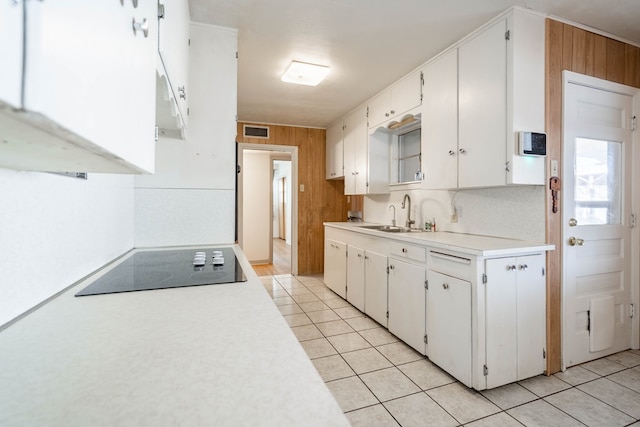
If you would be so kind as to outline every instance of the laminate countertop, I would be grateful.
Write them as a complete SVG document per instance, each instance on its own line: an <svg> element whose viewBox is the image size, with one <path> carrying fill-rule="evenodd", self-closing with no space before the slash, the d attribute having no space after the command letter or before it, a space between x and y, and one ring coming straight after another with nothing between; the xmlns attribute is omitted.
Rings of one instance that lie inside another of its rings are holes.
<svg viewBox="0 0 640 427"><path fill-rule="evenodd" d="M74 294L136 251L131 252L87 279L80 282L0 331L0 426L349 426L348 421L239 248L233 247L249 280L245 282L79 297Z"/></svg>
<svg viewBox="0 0 640 427"><path fill-rule="evenodd" d="M415 231L398 233L382 231L368 228L379 224L356 222L326 222L325 226L388 239L427 246L431 248L448 250L475 256L486 257L512 256L529 253L549 251L555 249L554 245L546 243L478 235L449 232L429 232Z"/></svg>

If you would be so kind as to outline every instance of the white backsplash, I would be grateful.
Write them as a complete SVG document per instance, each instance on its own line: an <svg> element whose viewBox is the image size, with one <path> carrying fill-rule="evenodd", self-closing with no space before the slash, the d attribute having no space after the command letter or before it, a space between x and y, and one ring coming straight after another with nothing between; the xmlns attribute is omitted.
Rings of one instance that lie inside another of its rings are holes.
<svg viewBox="0 0 640 427"><path fill-rule="evenodd" d="M18 171L0 168L0 290L0 325L9 321L133 248L133 212L134 206L133 177L128 175L107 175L90 173L87 180L44 173Z"/></svg>
<svg viewBox="0 0 640 427"><path fill-rule="evenodd" d="M396 206L396 220L398 225L405 226L408 210L400 208L404 194L409 194L412 203L411 216L416 222L414 226L424 228L425 218L435 218L438 231L446 231L543 242L545 238L545 191L543 186L521 186L495 188L458 190L421 190L395 191L386 195L364 196L364 220L370 222L390 224L393 217L392 204ZM452 205L455 205L458 218L458 223L451 223Z"/></svg>

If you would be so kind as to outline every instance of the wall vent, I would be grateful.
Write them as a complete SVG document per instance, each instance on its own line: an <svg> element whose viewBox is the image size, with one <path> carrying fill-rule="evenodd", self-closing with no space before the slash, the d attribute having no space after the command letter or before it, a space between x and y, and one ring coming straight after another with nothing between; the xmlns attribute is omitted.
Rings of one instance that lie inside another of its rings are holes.
<svg viewBox="0 0 640 427"><path fill-rule="evenodd" d="M269 139L269 132L270 128L267 126L243 125L243 135L244 137L264 139Z"/></svg>

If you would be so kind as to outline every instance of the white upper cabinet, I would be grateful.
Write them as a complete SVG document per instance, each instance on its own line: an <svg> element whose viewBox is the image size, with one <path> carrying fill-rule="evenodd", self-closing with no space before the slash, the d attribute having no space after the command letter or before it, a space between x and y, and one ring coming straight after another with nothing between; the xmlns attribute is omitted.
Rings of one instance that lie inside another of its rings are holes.
<svg viewBox="0 0 640 427"><path fill-rule="evenodd" d="M544 157L530 157L519 155L518 136L520 131L544 132L544 18L537 14L513 9L500 19L485 27L453 49L424 67L424 93L422 121L423 159L425 166L424 188L434 189L491 187L515 184L532 185L544 185Z"/></svg>
<svg viewBox="0 0 640 427"><path fill-rule="evenodd" d="M0 166L26 170L84 172L135 173L153 172L155 141L155 82L154 77L157 35L156 21L157 5L153 0L135 2L114 0L79 2L71 0L25 2L27 13L25 46L24 100L21 111L0 111L0 136L7 142L0 147Z"/></svg>
<svg viewBox="0 0 640 427"><path fill-rule="evenodd" d="M397 117L401 119L403 114L420 105L422 93L422 86L421 75L419 71L415 71L397 82L389 88L373 98L368 102L369 116L369 127L376 127L387 121L395 119Z"/></svg>
<svg viewBox="0 0 640 427"><path fill-rule="evenodd" d="M0 110L6 107L19 108L21 103L22 71L23 6L21 3L8 0L2 0L0 3L0 58L2 58L2 65L0 68Z"/></svg>
<svg viewBox="0 0 640 427"><path fill-rule="evenodd" d="M344 124L344 161L345 195L363 194L367 194L367 160L368 156L367 125L366 109L363 106L345 117Z"/></svg>
<svg viewBox="0 0 640 427"><path fill-rule="evenodd" d="M507 82L506 51L506 20L501 20L459 47L459 118L458 169L459 179L458 186L462 188L496 186L504 185L506 177L506 86Z"/></svg>
<svg viewBox="0 0 640 427"><path fill-rule="evenodd" d="M339 121L330 126L326 131L326 179L344 178L344 164L343 141L343 123L341 119Z"/></svg>
<svg viewBox="0 0 640 427"><path fill-rule="evenodd" d="M174 138L184 139L187 126L188 95L189 31L189 12L187 0L161 0L158 4L158 43L159 61L157 67L157 124L161 135Z"/></svg>
<svg viewBox="0 0 640 427"><path fill-rule="evenodd" d="M423 186L428 189L456 188L458 184L458 104L457 87L458 83L457 74L457 50L454 49L434 61L423 69L424 83L424 97L422 107L422 155L424 167L424 177Z"/></svg>

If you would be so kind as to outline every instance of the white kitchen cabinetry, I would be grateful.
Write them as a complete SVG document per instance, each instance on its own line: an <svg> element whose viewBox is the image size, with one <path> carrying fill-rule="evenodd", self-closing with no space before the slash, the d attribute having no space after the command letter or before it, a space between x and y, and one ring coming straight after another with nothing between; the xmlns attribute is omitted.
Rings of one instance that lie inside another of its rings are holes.
<svg viewBox="0 0 640 427"><path fill-rule="evenodd" d="M158 51L159 55L157 67L157 93L156 118L160 135L184 140L187 126L188 96L189 32L189 12L187 0L163 0L158 3Z"/></svg>
<svg viewBox="0 0 640 427"><path fill-rule="evenodd" d="M394 258L389 258L388 295L388 327L389 331L422 354L425 354L425 338L426 294L425 290L426 270L424 266L414 264Z"/></svg>
<svg viewBox="0 0 640 427"><path fill-rule="evenodd" d="M22 73L23 17L23 7L22 3L5 0L0 2L0 41L0 58L4 59L0 70L0 110L7 108L20 108L21 104Z"/></svg>
<svg viewBox="0 0 640 427"><path fill-rule="evenodd" d="M22 88L24 92L22 111L0 110L0 135L5 142L0 148L0 166L23 170L129 173L154 172L155 128L155 82L153 76L156 58L157 28L156 20L157 6L155 1L125 2L106 0L79 3L71 0L25 2L26 12L25 67Z"/></svg>
<svg viewBox="0 0 640 427"><path fill-rule="evenodd" d="M345 195L368 194L388 193L389 164L388 159L388 144L384 141L368 138L366 107L361 107L344 117L344 165Z"/></svg>
<svg viewBox="0 0 640 427"><path fill-rule="evenodd" d="M432 361L469 387L472 387L472 333L471 282L429 270L427 274L429 286L427 292L427 313L426 328L428 340L427 347L427 355Z"/></svg>
<svg viewBox="0 0 640 427"><path fill-rule="evenodd" d="M486 317L487 389L540 374L545 371L545 352L546 342L544 256L540 254L527 256L493 259L486 260Z"/></svg>
<svg viewBox="0 0 640 427"><path fill-rule="evenodd" d="M327 239L326 238L325 245L324 280L325 283L330 289L343 298L346 299L347 251L347 245L343 242Z"/></svg>
<svg viewBox="0 0 640 427"><path fill-rule="evenodd" d="M346 298L354 307L363 312L365 311L365 282L366 278L365 267L365 250L348 244L347 251L347 260L346 275L347 279L346 288Z"/></svg>
<svg viewBox="0 0 640 427"><path fill-rule="evenodd" d="M457 94L458 84L457 71L458 63L457 50L453 49L439 58L423 69L424 81L424 92L422 122L422 155L424 166L424 174L423 187L429 189L457 188L458 184L458 98Z"/></svg>
<svg viewBox="0 0 640 427"><path fill-rule="evenodd" d="M420 105L422 98L422 84L420 71L415 71L394 84L390 87L373 98L368 103L368 118L369 128L376 127L387 121L397 119L401 119L404 114Z"/></svg>
<svg viewBox="0 0 640 427"><path fill-rule="evenodd" d="M343 178L344 176L343 129L343 124L341 119L326 129L326 180L330 179Z"/></svg>
<svg viewBox="0 0 640 427"><path fill-rule="evenodd" d="M518 155L518 131L544 132L544 18L536 14L514 9L461 43L458 48L450 51L428 64L423 70L425 83L423 109L423 156L426 165L424 187L431 189L487 187L501 186L513 184L544 185L544 158Z"/></svg>
<svg viewBox="0 0 640 427"><path fill-rule="evenodd" d="M388 260L387 256L367 249L365 252L365 308L364 312L370 317L387 328L387 312L388 292L387 287L388 283L387 276L387 272Z"/></svg>

